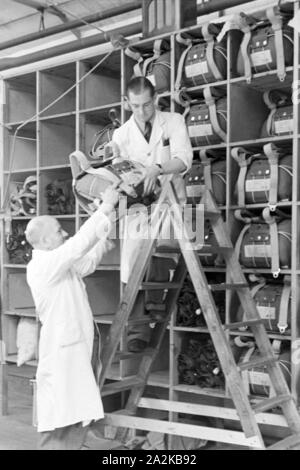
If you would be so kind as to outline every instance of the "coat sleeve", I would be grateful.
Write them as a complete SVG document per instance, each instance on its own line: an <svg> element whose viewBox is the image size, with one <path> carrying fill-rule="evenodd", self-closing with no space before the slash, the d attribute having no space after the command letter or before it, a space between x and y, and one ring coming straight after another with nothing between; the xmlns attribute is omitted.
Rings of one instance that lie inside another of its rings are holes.
<svg viewBox="0 0 300 470"><path fill-rule="evenodd" d="M113 244L111 241L104 239L106 240L101 240L82 258L76 262L73 266L75 270L81 277L85 277L94 272L101 261L103 257L109 250L113 248Z"/></svg>
<svg viewBox="0 0 300 470"><path fill-rule="evenodd" d="M178 158L182 160L186 166L186 170L181 174L183 175L191 168L193 157L193 152L185 121L183 116L178 113L172 113L172 117L169 123L168 127L169 127L168 131L170 144L170 153L171 159Z"/></svg>
<svg viewBox="0 0 300 470"><path fill-rule="evenodd" d="M47 269L45 274L48 282L55 282L65 275L66 271L73 267L74 263L84 257L99 240L105 240L111 229L111 223L108 217L102 212L100 207L82 226L76 234L59 247L49 252L49 257L47 265Z"/></svg>
<svg viewBox="0 0 300 470"><path fill-rule="evenodd" d="M118 152L117 151L118 157L120 157L126 159L130 158L129 157L128 152L127 131L127 127L125 122L121 127L116 129L113 134L112 141L115 146L115 151L117 148Z"/></svg>

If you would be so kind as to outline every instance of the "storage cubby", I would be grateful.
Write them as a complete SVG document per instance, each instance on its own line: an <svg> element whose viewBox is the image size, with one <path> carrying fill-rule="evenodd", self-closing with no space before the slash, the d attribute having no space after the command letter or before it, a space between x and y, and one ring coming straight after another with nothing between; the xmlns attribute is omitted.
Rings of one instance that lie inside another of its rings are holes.
<svg viewBox="0 0 300 470"><path fill-rule="evenodd" d="M6 106L5 121L8 123L19 123L35 116L37 111L36 106L36 73L32 73L21 76L12 78L7 81L6 94Z"/></svg>
<svg viewBox="0 0 300 470"><path fill-rule="evenodd" d="M50 119L43 119L40 123L40 167L43 168L47 167L64 166L69 165L69 155L75 148L75 117L71 116L69 117L65 117Z"/></svg>
<svg viewBox="0 0 300 470"><path fill-rule="evenodd" d="M118 305L120 296L120 286L119 271L105 271L100 270L85 278L86 286L90 304L94 315L97 317L104 315L110 315L114 313ZM114 296L110 294L114 292Z"/></svg>
<svg viewBox="0 0 300 470"><path fill-rule="evenodd" d="M62 168L58 170L42 170L40 173L40 214L47 214L55 216L62 216L75 215L75 199L72 188L72 176L70 168Z"/></svg>
<svg viewBox="0 0 300 470"><path fill-rule="evenodd" d="M81 63L81 70L80 77L82 77L94 68L102 58L104 62L94 69L80 84L80 109L90 109L121 102L121 64L120 53L116 51L105 60L103 55L91 58Z"/></svg>
<svg viewBox="0 0 300 470"><path fill-rule="evenodd" d="M80 113L80 148L87 156L91 156L91 152L95 151L97 147L103 145L109 141L109 137L112 133L114 129L118 126L118 122L121 122L121 110L120 106L107 106L99 110L84 112Z"/></svg>
<svg viewBox="0 0 300 470"><path fill-rule="evenodd" d="M36 126L36 122L31 122L22 127L16 134L17 126L12 126L6 127L4 149L6 158L4 160L4 171L8 171L10 170L15 171L20 170L35 169L37 162L37 149Z"/></svg>
<svg viewBox="0 0 300 470"><path fill-rule="evenodd" d="M24 221L22 217L14 219L7 226L8 230L5 237L4 249L3 258L5 263L11 265L26 265L30 261L32 252L32 248L26 240L25 236L25 232L26 226L29 220L27 217Z"/></svg>
<svg viewBox="0 0 300 470"><path fill-rule="evenodd" d="M41 117L67 113L75 112L76 94L76 63L66 65L57 67L40 72L40 111L48 107L41 115ZM59 97L62 95L73 86L74 86L71 91L61 98ZM52 105L55 100L57 102Z"/></svg>

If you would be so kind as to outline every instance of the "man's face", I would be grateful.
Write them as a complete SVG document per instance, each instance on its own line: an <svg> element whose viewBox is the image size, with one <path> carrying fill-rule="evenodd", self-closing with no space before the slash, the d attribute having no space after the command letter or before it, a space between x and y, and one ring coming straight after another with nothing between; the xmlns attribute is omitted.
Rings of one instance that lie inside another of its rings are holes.
<svg viewBox="0 0 300 470"><path fill-rule="evenodd" d="M67 237L68 237L68 233L62 229L61 225L60 224L57 220L53 218L54 219L49 219L49 220L44 228L44 240L48 250L52 250L62 245Z"/></svg>
<svg viewBox="0 0 300 470"><path fill-rule="evenodd" d="M130 91L128 94L128 102L133 113L134 117L138 124L142 124L142 125L151 120L154 115L155 111L155 97L152 97L150 91L151 90L146 90L139 94L136 94Z"/></svg>

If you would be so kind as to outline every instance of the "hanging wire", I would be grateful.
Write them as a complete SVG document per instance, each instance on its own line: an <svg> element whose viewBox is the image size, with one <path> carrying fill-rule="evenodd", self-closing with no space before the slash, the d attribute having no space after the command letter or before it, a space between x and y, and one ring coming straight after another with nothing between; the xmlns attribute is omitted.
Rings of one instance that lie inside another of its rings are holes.
<svg viewBox="0 0 300 470"><path fill-rule="evenodd" d="M45 29L44 13L45 12L44 8L40 10L40 20L39 31L44 31Z"/></svg>
<svg viewBox="0 0 300 470"><path fill-rule="evenodd" d="M93 23L89 23L83 19L83 18L76 14L70 11L64 7L60 5L57 5L54 1L50 0L46 0L47 5L52 6L58 7L62 12L76 19L81 21L82 23L83 24L93 29L95 29L103 34L104 34L105 39L107 39L107 32L99 27Z"/></svg>

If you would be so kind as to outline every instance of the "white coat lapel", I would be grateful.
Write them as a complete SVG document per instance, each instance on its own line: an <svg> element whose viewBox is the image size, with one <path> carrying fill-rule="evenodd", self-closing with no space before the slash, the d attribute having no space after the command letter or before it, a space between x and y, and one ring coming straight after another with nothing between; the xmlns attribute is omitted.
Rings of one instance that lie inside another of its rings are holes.
<svg viewBox="0 0 300 470"><path fill-rule="evenodd" d="M129 140L130 142L134 142L135 147L139 149L140 152L144 152L148 153L149 151L149 145L145 139L137 124L134 119L133 114L130 118L131 121L130 126L130 131Z"/></svg>
<svg viewBox="0 0 300 470"><path fill-rule="evenodd" d="M150 151L152 151L160 141L164 133L165 121L162 114L158 111L156 111L155 119L154 119L152 131L149 143Z"/></svg>

